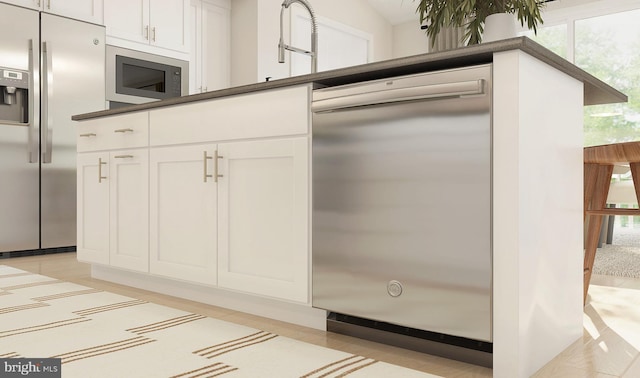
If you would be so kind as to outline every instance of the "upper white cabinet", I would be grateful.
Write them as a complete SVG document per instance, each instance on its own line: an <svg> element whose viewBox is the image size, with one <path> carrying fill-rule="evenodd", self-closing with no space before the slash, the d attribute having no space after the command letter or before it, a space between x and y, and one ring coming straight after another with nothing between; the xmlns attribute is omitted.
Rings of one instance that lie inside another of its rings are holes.
<svg viewBox="0 0 640 378"><path fill-rule="evenodd" d="M191 23L190 84L190 94L205 92L229 87L230 83L230 0L191 0Z"/></svg>
<svg viewBox="0 0 640 378"><path fill-rule="evenodd" d="M4 2L42 11L49 13L103 25L103 0L4 0Z"/></svg>
<svg viewBox="0 0 640 378"><path fill-rule="evenodd" d="M121 43L110 39L110 43L129 48L135 48L135 46L125 44L129 42L172 50L185 53L189 53L189 0L109 0L104 2L104 18L107 36L120 39L126 43Z"/></svg>

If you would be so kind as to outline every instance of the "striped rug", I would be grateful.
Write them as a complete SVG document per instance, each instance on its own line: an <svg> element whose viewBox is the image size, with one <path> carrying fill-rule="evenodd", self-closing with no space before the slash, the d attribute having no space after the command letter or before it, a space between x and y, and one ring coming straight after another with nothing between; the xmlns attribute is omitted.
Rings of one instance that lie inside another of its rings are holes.
<svg viewBox="0 0 640 378"><path fill-rule="evenodd" d="M0 358L60 358L63 378L83 377L128 377L179 377L184 378L207 377L310 377L436 377L431 375L360 356L305 343L267 332L103 291L0 265Z"/></svg>

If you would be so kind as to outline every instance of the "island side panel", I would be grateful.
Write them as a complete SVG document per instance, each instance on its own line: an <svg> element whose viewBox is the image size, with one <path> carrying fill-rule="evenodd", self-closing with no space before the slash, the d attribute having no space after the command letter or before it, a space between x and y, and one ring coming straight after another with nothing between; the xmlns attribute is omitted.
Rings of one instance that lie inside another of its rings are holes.
<svg viewBox="0 0 640 378"><path fill-rule="evenodd" d="M582 212L583 84L521 51L509 51L494 54L493 179L493 285L494 377L528 377L582 336Z"/></svg>

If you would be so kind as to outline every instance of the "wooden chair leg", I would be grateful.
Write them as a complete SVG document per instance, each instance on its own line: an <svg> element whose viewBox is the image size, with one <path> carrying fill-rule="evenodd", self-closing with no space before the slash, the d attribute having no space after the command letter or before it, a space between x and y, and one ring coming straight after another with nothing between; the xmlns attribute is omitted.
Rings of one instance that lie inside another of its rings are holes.
<svg viewBox="0 0 640 378"><path fill-rule="evenodd" d="M586 299L593 268L594 261L601 230L603 215L590 215L584 219L588 220L587 235L585 243L584 272L583 304L586 304ZM593 195L588 206L588 210L601 210L605 208L610 185L611 178L613 171L613 165L597 165L597 173L595 181L593 185Z"/></svg>
<svg viewBox="0 0 640 378"><path fill-rule="evenodd" d="M587 237L585 243L584 266L584 276L583 299L583 304L586 304L586 300L591 277L597 248L600 235L600 229L602 224L603 216L597 215L590 215L588 218L588 224Z"/></svg>
<svg viewBox="0 0 640 378"><path fill-rule="evenodd" d="M640 204L640 163L636 162L637 163L630 163L630 169L632 174L632 178L636 195L636 199Z"/></svg>
<svg viewBox="0 0 640 378"><path fill-rule="evenodd" d="M589 163L584 165L584 214L583 221L586 221L586 210L590 208L591 201L593 197L595 190L596 183L598 175L598 164Z"/></svg>

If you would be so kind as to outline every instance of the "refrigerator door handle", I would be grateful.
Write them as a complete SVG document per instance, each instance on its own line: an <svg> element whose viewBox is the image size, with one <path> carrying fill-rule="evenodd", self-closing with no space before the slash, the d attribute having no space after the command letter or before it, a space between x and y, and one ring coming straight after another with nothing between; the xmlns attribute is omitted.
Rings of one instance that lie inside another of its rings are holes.
<svg viewBox="0 0 640 378"><path fill-rule="evenodd" d="M34 64L34 52L33 39L29 39L29 71L31 75L29 82L29 96L28 100L29 114L28 147L29 163L37 163L39 158L38 148L39 142L38 134L40 122L39 117L39 113L35 108L35 98L40 95L37 93L35 84L37 75Z"/></svg>
<svg viewBox="0 0 640 378"><path fill-rule="evenodd" d="M42 52L44 65L42 79L43 86L42 107L42 140L41 144L42 148L42 163L52 163L52 137L53 119L50 114L49 107L49 102L53 95L53 81L52 58L52 51L51 42L43 42Z"/></svg>

